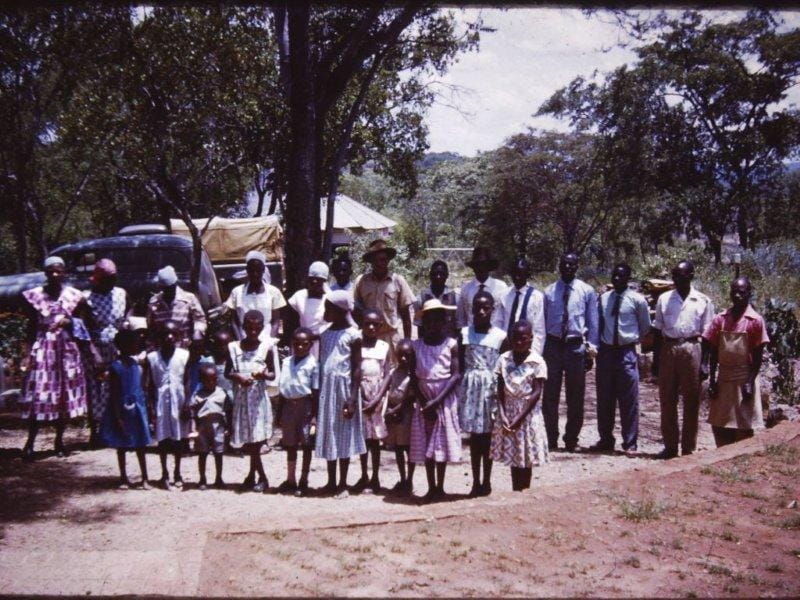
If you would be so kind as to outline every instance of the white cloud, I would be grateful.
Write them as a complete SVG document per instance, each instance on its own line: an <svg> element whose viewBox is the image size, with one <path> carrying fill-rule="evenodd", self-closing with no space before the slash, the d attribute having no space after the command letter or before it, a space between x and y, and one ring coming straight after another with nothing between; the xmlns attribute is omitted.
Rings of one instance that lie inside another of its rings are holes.
<svg viewBox="0 0 800 600"><path fill-rule="evenodd" d="M567 125L550 117L532 117L538 108L553 93L579 75L590 76L594 71L607 72L636 58L631 51L616 46L621 37L620 29L606 17L596 15L587 17L578 9L539 8L471 9L455 12L464 23L472 20L480 13L486 26L496 28L496 33L482 33L479 51L463 55L441 80L443 84L459 86L472 92L458 96L458 107L470 115L465 118L452 108L440 102L431 107L426 120L430 130L429 139L432 151L454 151L467 155L496 148L506 138L531 126L546 129L567 130ZM781 14L789 27L800 25L800 12L786 12ZM790 95L789 101L800 103L800 91L796 86ZM714 17L733 18L737 13L716 11Z"/></svg>

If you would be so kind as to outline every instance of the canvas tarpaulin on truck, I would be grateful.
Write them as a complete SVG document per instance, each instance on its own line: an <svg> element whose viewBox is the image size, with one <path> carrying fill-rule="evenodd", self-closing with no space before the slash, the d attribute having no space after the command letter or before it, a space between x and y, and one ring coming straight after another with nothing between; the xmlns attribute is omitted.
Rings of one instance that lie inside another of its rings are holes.
<svg viewBox="0 0 800 600"><path fill-rule="evenodd" d="M253 250L262 251L269 261L281 262L283 258L283 232L276 216L239 218L230 218L213 217L210 224L202 236L203 245L213 263L243 261L247 252ZM180 219L171 219L170 224L173 233L184 236L191 237L188 227ZM194 224L201 233L206 226L208 219L193 219Z"/></svg>

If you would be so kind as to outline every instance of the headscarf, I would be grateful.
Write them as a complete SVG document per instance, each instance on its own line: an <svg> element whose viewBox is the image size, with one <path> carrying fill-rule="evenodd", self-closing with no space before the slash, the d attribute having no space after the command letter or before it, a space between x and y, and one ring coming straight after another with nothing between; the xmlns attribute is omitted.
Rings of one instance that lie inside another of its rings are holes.
<svg viewBox="0 0 800 600"><path fill-rule="evenodd" d="M329 270L328 265L323 262L319 261L315 261L309 266L308 275L310 277L319 278L323 279L327 281L329 274Z"/></svg>
<svg viewBox="0 0 800 600"><path fill-rule="evenodd" d="M354 300L353 296L349 291L341 290L335 290L330 292L326 295L325 300L330 302L330 303L347 312L349 317L354 308Z"/></svg>
<svg viewBox="0 0 800 600"><path fill-rule="evenodd" d="M51 266L57 265L66 266L64 261L61 257L53 255L55 256L49 256L44 260L43 268L46 269Z"/></svg>
<svg viewBox="0 0 800 600"><path fill-rule="evenodd" d="M107 277L113 276L117 274L117 268L114 262L107 258L102 258L95 263L93 273L90 279L91 283L95 284Z"/></svg>
<svg viewBox="0 0 800 600"><path fill-rule="evenodd" d="M168 287L176 284L178 280L175 270L171 265L167 265L158 271L157 276L157 281L160 285L164 287Z"/></svg>

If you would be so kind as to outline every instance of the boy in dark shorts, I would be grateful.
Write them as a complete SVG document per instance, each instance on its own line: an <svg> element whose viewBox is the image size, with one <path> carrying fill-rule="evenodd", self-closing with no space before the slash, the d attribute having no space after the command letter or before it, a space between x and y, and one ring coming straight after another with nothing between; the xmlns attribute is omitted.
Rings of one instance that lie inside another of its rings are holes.
<svg viewBox="0 0 800 600"><path fill-rule="evenodd" d="M231 401L229 396L222 388L217 385L218 379L217 370L214 363L200 363L200 370L199 374L200 386L191 398L191 407L197 423L197 437L195 442L198 453L198 462L200 479L199 484L199 489L203 490L207 488L206 471L207 453L212 452L214 458L216 475L214 483L214 488L222 488L224 484L222 479L223 457L225 438L226 415L231 409Z"/></svg>

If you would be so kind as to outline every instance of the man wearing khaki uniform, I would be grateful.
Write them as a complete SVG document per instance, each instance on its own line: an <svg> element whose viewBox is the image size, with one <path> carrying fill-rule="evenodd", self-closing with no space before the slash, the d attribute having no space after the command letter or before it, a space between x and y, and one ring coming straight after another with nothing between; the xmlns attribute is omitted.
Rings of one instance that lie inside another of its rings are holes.
<svg viewBox="0 0 800 600"><path fill-rule="evenodd" d="M390 362L395 363L395 347L402 337L411 338L411 328L410 306L414 303L415 297L404 277L396 273L389 273L389 261L396 256L396 250L388 246L385 241L378 239L369 244L369 251L364 254L363 260L371 264L371 271L360 278L355 286L354 295L355 304L359 314L368 309L376 310L381 316L384 322L377 337L390 345Z"/></svg>
<svg viewBox="0 0 800 600"><path fill-rule="evenodd" d="M667 460L677 456L679 441L682 455L692 454L696 447L700 399L702 383L709 376L709 357L701 342L703 333L714 318L714 307L711 300L691 286L694 275L694 264L687 260L677 264L671 273L676 288L661 295L657 300L654 324L654 349L653 374L658 377L661 412L661 426L664 448L656 457ZM680 431L678 418L678 395L683 397L683 427Z"/></svg>

